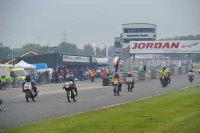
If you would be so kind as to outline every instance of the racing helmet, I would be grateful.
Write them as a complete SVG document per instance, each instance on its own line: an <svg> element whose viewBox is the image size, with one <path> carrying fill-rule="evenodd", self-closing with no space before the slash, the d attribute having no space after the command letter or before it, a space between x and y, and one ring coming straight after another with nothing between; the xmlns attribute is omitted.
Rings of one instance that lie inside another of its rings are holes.
<svg viewBox="0 0 200 133"><path fill-rule="evenodd" d="M29 81L30 83L31 79L30 75L26 75L25 79L28 83Z"/></svg>
<svg viewBox="0 0 200 133"><path fill-rule="evenodd" d="M128 72L127 75L131 76L132 75L131 72Z"/></svg>
<svg viewBox="0 0 200 133"><path fill-rule="evenodd" d="M66 80L69 81L70 79L70 75L68 73L66 76Z"/></svg>

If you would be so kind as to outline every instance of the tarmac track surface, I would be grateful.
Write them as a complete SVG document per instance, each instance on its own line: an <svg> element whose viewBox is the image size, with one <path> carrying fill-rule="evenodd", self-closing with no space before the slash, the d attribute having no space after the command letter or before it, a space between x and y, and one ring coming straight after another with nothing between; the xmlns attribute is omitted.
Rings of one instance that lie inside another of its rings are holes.
<svg viewBox="0 0 200 133"><path fill-rule="evenodd" d="M188 80L187 75L171 76L171 83L167 88L163 88L159 82L159 79L154 79L146 81L139 82L135 84L135 87L132 92L128 92L124 83L122 86L122 91L119 96L114 96L113 90L112 86L102 86L101 79L96 79L96 83L92 83L89 81L77 81L76 84L78 88L78 92L79 94L77 98L77 102L73 102L69 103L66 97L66 92L62 89L63 83L51 84L39 85L38 88L40 91L39 96L37 97L35 102L29 101L31 102L26 102L24 93L22 93L21 88L7 88L7 90L0 90L0 97L4 102L2 105L2 110L0 113L0 131L10 127L22 125L42 121L48 119L69 115L80 113L90 110L111 106L118 104L136 100L152 96L187 87L200 84L200 75L196 73L195 75L195 79L191 84Z"/></svg>

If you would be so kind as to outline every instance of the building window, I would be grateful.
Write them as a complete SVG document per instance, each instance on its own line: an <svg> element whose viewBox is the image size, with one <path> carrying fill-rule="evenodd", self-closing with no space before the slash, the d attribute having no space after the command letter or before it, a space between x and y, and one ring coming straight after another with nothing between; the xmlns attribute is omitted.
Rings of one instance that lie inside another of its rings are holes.
<svg viewBox="0 0 200 133"><path fill-rule="evenodd" d="M122 46L121 42L115 42L115 47L121 48Z"/></svg>
<svg viewBox="0 0 200 133"><path fill-rule="evenodd" d="M155 29L153 28L128 28L130 29L126 29L122 30L125 32L123 33L155 33Z"/></svg>

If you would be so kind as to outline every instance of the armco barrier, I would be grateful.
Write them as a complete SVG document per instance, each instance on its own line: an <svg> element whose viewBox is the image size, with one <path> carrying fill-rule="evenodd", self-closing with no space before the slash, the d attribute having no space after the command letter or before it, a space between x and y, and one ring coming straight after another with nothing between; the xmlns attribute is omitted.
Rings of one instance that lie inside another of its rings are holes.
<svg viewBox="0 0 200 133"><path fill-rule="evenodd" d="M178 75L178 67L175 67L175 75Z"/></svg>
<svg viewBox="0 0 200 133"><path fill-rule="evenodd" d="M185 66L185 73L188 73L189 68L187 67L189 66Z"/></svg>
<svg viewBox="0 0 200 133"><path fill-rule="evenodd" d="M160 78L159 72L161 71L157 69L156 72L156 78Z"/></svg>
<svg viewBox="0 0 200 133"><path fill-rule="evenodd" d="M160 78L159 71L160 73L160 69L153 69L151 70L147 70L146 72L144 71L132 71L133 76L136 82L138 81L142 81L152 79L156 79ZM179 75L188 73L188 72L190 68L190 66L184 66L180 67L176 67L170 68L169 69L171 75ZM119 75L122 79L123 83L125 83L125 79L127 75L127 72L119 72ZM111 83L111 78L109 78L109 85L109 86L113 85ZM106 84L103 85L107 86L108 84L104 85Z"/></svg>
<svg viewBox="0 0 200 133"><path fill-rule="evenodd" d="M136 81L140 80L138 78L138 71L133 71L132 73L135 80Z"/></svg>
<svg viewBox="0 0 200 133"><path fill-rule="evenodd" d="M151 79L155 79L156 77L156 69L152 69L154 70L151 70L150 74L151 72Z"/></svg>
<svg viewBox="0 0 200 133"><path fill-rule="evenodd" d="M175 75L175 68L170 68L170 75Z"/></svg>
<svg viewBox="0 0 200 133"><path fill-rule="evenodd" d="M145 71L139 71L138 74L138 80L140 81L145 80Z"/></svg>
<svg viewBox="0 0 200 133"><path fill-rule="evenodd" d="M182 73L182 67L178 67L178 75L181 75Z"/></svg>
<svg viewBox="0 0 200 133"><path fill-rule="evenodd" d="M145 79L147 80L151 79L151 71L146 71L145 74Z"/></svg>
<svg viewBox="0 0 200 133"><path fill-rule="evenodd" d="M183 74L187 73L185 71L185 66L182 66L182 74Z"/></svg>

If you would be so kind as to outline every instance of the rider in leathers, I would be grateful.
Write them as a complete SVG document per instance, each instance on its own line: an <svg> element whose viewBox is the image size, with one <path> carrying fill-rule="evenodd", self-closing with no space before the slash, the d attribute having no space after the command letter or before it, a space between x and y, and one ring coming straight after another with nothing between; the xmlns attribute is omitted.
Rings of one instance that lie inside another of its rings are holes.
<svg viewBox="0 0 200 133"><path fill-rule="evenodd" d="M31 81L31 79L30 75L26 75L25 80L22 84L22 91L25 92L24 88L24 84L27 82L31 82L31 85L34 90L36 97L37 95L36 91L37 92L36 84L35 83Z"/></svg>
<svg viewBox="0 0 200 133"><path fill-rule="evenodd" d="M131 77L132 79L131 88L134 88L134 84L135 84L134 78L131 72L128 72L126 78Z"/></svg>
<svg viewBox="0 0 200 133"><path fill-rule="evenodd" d="M66 82L72 81L73 83L73 85L72 88L73 86L76 92L76 95L78 95L77 88L75 82L75 80L68 75L66 75L66 81L64 82ZM65 89L64 86L63 89Z"/></svg>
<svg viewBox="0 0 200 133"><path fill-rule="evenodd" d="M162 77L163 74L165 77L165 81L167 79L168 73L168 69L165 68L167 67L163 67L162 71L161 69L160 72L160 77L161 75L160 80L161 83Z"/></svg>

